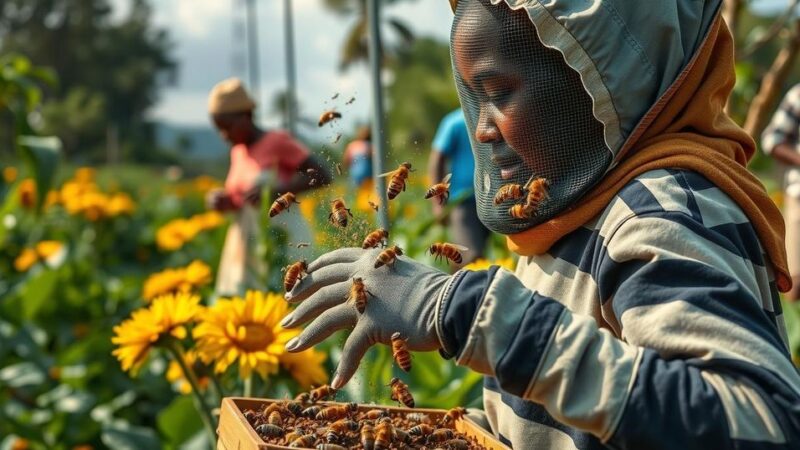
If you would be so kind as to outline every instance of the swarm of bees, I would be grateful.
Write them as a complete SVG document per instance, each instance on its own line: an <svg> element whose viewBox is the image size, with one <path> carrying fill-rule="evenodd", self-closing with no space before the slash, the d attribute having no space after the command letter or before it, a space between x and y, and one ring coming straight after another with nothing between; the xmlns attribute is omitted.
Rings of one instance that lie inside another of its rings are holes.
<svg viewBox="0 0 800 450"><path fill-rule="evenodd" d="M434 198L438 199L439 203L442 205L448 201L450 193L450 180L453 174L447 174L444 178L440 183L435 184L429 188L424 197L426 199Z"/></svg>
<svg viewBox="0 0 800 450"><path fill-rule="evenodd" d="M408 162L403 162L398 168L392 171L381 174L380 177L389 177L389 182L387 188L387 196L389 200L393 200L402 191L406 191L406 183L410 173L412 170L412 165Z"/></svg>
<svg viewBox="0 0 800 450"><path fill-rule="evenodd" d="M300 395L294 399L271 403L257 411L251 410L244 411L244 416L261 438L268 444L287 446L291 448L315 448L319 450L339 450L360 447L369 450L385 450L400 448L484 449L475 440L455 431L455 422L466 414L464 408L455 408L442 415L438 421L434 421L429 414L421 412L398 413L379 408L363 409L354 403L335 403L319 404L311 403L312 398L324 398L335 393L330 387L325 386ZM396 378L391 381L392 397L402 404L413 406L414 401L405 384Z"/></svg>
<svg viewBox="0 0 800 450"><path fill-rule="evenodd" d="M543 178L531 178L524 186L517 184L507 184L501 187L496 194L493 201L496 206L508 201L516 201L520 199L525 198L524 202L512 205L508 211L510 216L517 219L528 219L535 215L537 209L542 202L549 197L549 181Z"/></svg>

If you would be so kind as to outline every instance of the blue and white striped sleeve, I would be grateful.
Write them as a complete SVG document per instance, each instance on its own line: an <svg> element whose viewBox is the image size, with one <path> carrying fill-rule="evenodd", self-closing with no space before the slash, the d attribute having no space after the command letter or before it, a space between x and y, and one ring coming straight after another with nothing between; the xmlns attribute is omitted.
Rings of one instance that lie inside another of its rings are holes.
<svg viewBox="0 0 800 450"><path fill-rule="evenodd" d="M772 118L770 122L762 134L761 142L762 150L767 154L771 154L774 149L778 144L787 143L796 146L799 142L798 130L800 129L800 85L796 85L788 91Z"/></svg>
<svg viewBox="0 0 800 450"><path fill-rule="evenodd" d="M568 426L593 434L611 447L620 449L795 448L800 440L800 377L791 362L779 331L753 292L752 261L738 254L752 249L747 230L738 242L681 211L636 215L622 222L607 239L593 271L603 303L602 311L617 333L599 327L593 318L571 312L559 303L524 287L514 275L504 270L459 273L445 295L440 327L445 353L457 355L459 363L496 378L504 391L542 405L553 418Z"/></svg>

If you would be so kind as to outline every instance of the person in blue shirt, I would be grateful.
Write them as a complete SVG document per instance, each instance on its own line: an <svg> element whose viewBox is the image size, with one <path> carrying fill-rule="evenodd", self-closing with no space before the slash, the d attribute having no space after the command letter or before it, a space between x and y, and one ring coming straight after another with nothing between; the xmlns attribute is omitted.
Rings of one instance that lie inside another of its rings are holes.
<svg viewBox="0 0 800 450"><path fill-rule="evenodd" d="M463 265L483 256L490 232L478 218L473 187L473 179L475 164L465 118L462 110L459 108L447 114L442 120L432 143L433 148L429 158L428 173L432 183L439 183L448 172L447 165L452 176L450 182L450 201L457 203L449 215L449 231L452 242L466 247L470 250L463 252ZM443 207L439 202L433 201L433 212L435 216L441 216Z"/></svg>

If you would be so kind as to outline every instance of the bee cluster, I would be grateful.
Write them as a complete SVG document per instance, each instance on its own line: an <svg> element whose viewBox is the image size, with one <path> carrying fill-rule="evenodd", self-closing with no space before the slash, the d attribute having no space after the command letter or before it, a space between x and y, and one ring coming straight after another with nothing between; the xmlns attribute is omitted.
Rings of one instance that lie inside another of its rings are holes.
<svg viewBox="0 0 800 450"><path fill-rule="evenodd" d="M509 208L508 212L511 217L518 219L527 219L536 214L536 210L543 201L549 197L549 189L550 185L549 181L543 178L532 178L523 186L519 184L506 184L499 188L492 202L496 205L509 201L516 201L524 198L523 202L514 204Z"/></svg>
<svg viewBox="0 0 800 450"><path fill-rule="evenodd" d="M302 394L294 399L269 404L258 410L245 410L244 416L260 437L269 444L299 448L315 448L319 450L363 449L368 450L415 449L441 449L445 450L484 449L476 440L455 430L455 422L466 413L463 408L455 408L438 418L422 412L400 413L376 407L372 409L361 409L355 404L330 403L319 401L335 394L335 390L326 385L308 393Z"/></svg>

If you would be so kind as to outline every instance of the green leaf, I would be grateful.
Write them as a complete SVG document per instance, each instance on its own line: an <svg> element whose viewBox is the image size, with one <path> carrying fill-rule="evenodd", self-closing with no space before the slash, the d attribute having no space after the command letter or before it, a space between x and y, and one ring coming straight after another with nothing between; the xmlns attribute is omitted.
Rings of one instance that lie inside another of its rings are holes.
<svg viewBox="0 0 800 450"><path fill-rule="evenodd" d="M191 439L197 432L202 430L202 423L198 412L195 408L191 397L187 396L181 396L174 399L167 408L158 415L157 420L158 429L165 438L166 443L172 448L176 448Z"/></svg>
<svg viewBox="0 0 800 450"><path fill-rule="evenodd" d="M154 431L148 428L133 426L122 420L102 426L101 440L107 447L117 450L161 449L162 447Z"/></svg>
<svg viewBox="0 0 800 450"><path fill-rule="evenodd" d="M22 297L23 299L22 308L23 316L27 319L33 319L39 312L51 299L53 292L57 286L58 276L58 272L51 270L44 270L27 281Z"/></svg>
<svg viewBox="0 0 800 450"><path fill-rule="evenodd" d="M43 202L53 183L57 167L59 162L62 145L60 139L54 136L47 137L29 136L19 136L17 140L20 158L24 161L29 171L33 176L37 189L37 210L40 209Z"/></svg>
<svg viewBox="0 0 800 450"><path fill-rule="evenodd" d="M790 303L782 300L782 306L784 319L787 330L789 344L792 355L796 358L800 357L800 304Z"/></svg>

